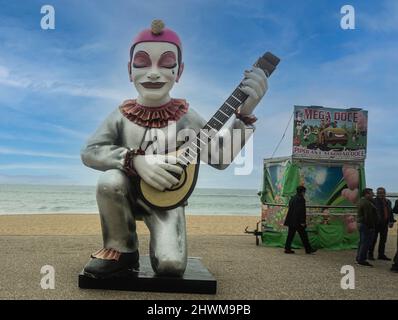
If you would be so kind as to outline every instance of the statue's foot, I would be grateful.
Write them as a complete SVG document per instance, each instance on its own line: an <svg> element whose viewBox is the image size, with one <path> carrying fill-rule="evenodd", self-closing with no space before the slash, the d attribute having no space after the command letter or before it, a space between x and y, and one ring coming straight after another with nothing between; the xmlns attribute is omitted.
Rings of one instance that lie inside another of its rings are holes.
<svg viewBox="0 0 398 320"><path fill-rule="evenodd" d="M117 251L113 249L102 249L91 255L91 259L86 265L83 270L85 275L91 277L99 279L103 279L107 278L118 277L125 275L134 270L139 270L139 253L137 249L135 252L129 253L122 253Z"/></svg>

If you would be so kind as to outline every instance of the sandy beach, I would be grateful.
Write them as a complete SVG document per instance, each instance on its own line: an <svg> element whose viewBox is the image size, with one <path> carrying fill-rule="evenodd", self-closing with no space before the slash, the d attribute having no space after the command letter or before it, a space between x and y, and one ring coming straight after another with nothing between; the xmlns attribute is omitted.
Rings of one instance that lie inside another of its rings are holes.
<svg viewBox="0 0 398 320"><path fill-rule="evenodd" d="M398 299L398 275L390 272L391 262L374 261L375 268L358 267L354 264L355 250L336 251L320 250L314 255L306 256L302 250L297 250L296 255L284 255L282 249L256 246L254 236L244 234L245 227L254 228L258 218L251 216L187 216L189 255L202 258L203 263L218 281L217 295L134 292L129 292L98 290L85 290L77 288L77 276L88 259L90 254L101 246L101 235L98 215L76 214L77 215L65 214L61 215L18 215L0 216L0 246L1 250L0 269L0 299L381 299ZM56 288L52 290L42 290L39 284L41 279L40 270L43 265L53 265L56 271ZM355 269L355 290L342 290L340 284L342 275L340 272L343 265L353 265ZM139 221L140 254L148 254L149 234L143 222ZM389 234L386 254L391 257L395 252L397 240L395 231Z"/></svg>
<svg viewBox="0 0 398 320"><path fill-rule="evenodd" d="M101 234L100 220L98 214L34 214L30 215L24 214L19 214L15 215L0 215L0 235L9 236L22 235L20 236L39 235L96 235ZM253 230L261 217L251 216L213 215L186 215L187 229L188 235L240 235L244 234L245 227L248 226L249 230ZM137 230L138 234L150 234L143 221L137 221ZM394 228L389 230L391 234L397 234L397 223Z"/></svg>
<svg viewBox="0 0 398 320"><path fill-rule="evenodd" d="M0 215L0 235L19 235L23 236L32 235L95 235L101 234L100 220L98 214L36 214L32 215L20 214L15 215ZM250 229L255 228L256 224L260 217L253 216L191 215L186 215L187 227L187 231L189 235L242 235L246 226ZM137 221L137 230L138 234L148 234L149 232L143 221Z"/></svg>

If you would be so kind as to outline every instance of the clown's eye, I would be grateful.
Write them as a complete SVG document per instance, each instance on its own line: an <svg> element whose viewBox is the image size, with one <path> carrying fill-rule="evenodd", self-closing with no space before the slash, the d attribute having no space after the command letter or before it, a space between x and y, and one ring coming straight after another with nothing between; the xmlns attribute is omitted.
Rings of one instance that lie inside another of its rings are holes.
<svg viewBox="0 0 398 320"><path fill-rule="evenodd" d="M151 62L150 58L147 53L143 51L140 51L136 53L133 60L133 67L136 68L142 68L149 67L151 66Z"/></svg>
<svg viewBox="0 0 398 320"><path fill-rule="evenodd" d="M171 68L175 68L177 66L176 57L174 53L170 51L163 53L160 58L158 63L159 67L173 69Z"/></svg>

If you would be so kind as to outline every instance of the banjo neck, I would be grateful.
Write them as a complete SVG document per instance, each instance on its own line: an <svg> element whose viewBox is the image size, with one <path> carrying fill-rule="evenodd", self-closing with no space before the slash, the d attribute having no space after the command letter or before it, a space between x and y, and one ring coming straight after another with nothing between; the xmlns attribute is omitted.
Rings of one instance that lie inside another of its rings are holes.
<svg viewBox="0 0 398 320"><path fill-rule="evenodd" d="M187 144L188 145L184 148L184 152L177 157L180 163L186 166L196 161L198 161L201 150L207 146L217 133L228 121L235 113L239 106L243 104L249 96L240 90L241 83L226 100L218 110L205 125L199 132L195 138Z"/></svg>
<svg viewBox="0 0 398 320"><path fill-rule="evenodd" d="M242 81L225 101L218 110L199 132L195 138L187 144L183 151L177 158L179 163L181 163L186 166L199 160L199 156L202 149L205 148L219 131L236 112L239 107L245 102L248 97L248 95L241 91ZM261 56L254 65L254 66L262 69L266 74L268 78L275 69L281 59L268 52Z"/></svg>

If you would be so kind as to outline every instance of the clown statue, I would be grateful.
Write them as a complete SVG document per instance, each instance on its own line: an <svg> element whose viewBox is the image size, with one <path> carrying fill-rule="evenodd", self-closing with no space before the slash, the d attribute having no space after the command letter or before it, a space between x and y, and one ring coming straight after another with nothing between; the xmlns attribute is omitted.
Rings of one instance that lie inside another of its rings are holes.
<svg viewBox="0 0 398 320"><path fill-rule="evenodd" d="M187 263L187 248L184 204L172 210L160 210L151 208L141 201L134 186L138 177L160 192L178 183L177 174L181 174L181 167L170 161L170 156L155 153L157 140L150 137L166 137L168 141L176 140L175 134L187 128L198 132L207 122L182 99L170 98L170 91L175 83L179 81L184 70L182 45L179 36L172 30L165 27L162 21L154 20L150 29L143 30L135 38L131 47L128 68L130 79L139 94L135 100L126 100L108 116L82 149L81 156L83 163L87 166L103 172L99 179L96 194L102 228L103 248L92 254L84 269L84 274L90 277L103 279L122 275L139 268L138 238L136 232L136 219L143 219L150 232L150 259L153 270L158 275L183 276ZM243 85L240 90L249 96L239 108L235 118L223 133L219 132L214 139L216 146L215 150L221 154L234 143L234 138L222 143L222 136L238 129L244 136L238 148L233 148L232 160L251 136L243 133L254 131L253 123L256 118L251 114L268 89L267 77L261 69L254 67L249 71L245 71ZM200 152L200 159L205 162L209 162L210 147ZM223 163L209 163L213 168L224 169L227 165ZM174 125L175 130L167 130Z"/></svg>

